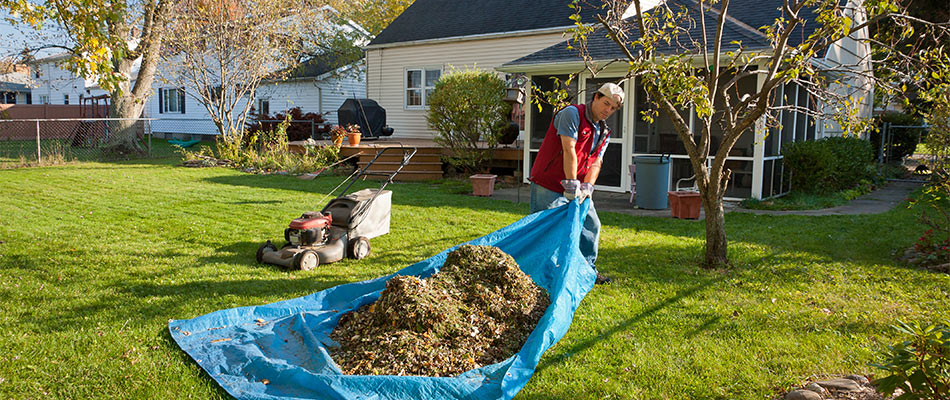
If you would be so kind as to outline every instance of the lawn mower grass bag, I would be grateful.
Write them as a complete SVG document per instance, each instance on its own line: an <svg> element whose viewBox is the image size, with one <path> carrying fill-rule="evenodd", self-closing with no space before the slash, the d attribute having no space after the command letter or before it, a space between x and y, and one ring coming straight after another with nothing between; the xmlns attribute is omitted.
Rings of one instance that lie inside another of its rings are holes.
<svg viewBox="0 0 950 400"><path fill-rule="evenodd" d="M425 279L437 272L454 247L385 277L337 286L306 296L262 306L251 306L218 311L189 320L170 320L169 331L176 343L231 395L239 399L371 399L375 400L418 399L512 399L530 379L543 353L552 346L567 332L577 307L594 285L595 272L582 256L578 248L581 226L591 202L572 201L566 205L532 214L504 228L467 243L495 246L511 255L525 272L551 296L551 303L519 352L504 361L469 371L455 377L390 376L343 375L328 353L337 344L328 338L342 315L377 300L388 279L396 275L412 275Z"/></svg>

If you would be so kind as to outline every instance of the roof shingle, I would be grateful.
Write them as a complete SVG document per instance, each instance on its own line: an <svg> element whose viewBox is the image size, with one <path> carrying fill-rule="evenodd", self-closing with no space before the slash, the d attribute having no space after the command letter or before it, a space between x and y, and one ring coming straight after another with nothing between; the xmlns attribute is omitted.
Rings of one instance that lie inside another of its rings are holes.
<svg viewBox="0 0 950 400"><path fill-rule="evenodd" d="M490 0L470 1L448 0L416 0L368 45L372 46L423 40L486 34L523 31L570 26L574 24L569 18L574 10L569 7L570 1L566 0ZM582 21L593 22L597 10L588 7L582 11Z"/></svg>

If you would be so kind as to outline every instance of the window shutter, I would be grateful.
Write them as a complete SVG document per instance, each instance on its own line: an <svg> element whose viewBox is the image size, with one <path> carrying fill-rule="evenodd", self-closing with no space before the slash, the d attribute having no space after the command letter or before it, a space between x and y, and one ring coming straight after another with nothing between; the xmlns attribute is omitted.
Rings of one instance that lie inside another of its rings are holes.
<svg viewBox="0 0 950 400"><path fill-rule="evenodd" d="M181 113L184 114L186 113L185 106L185 93L183 88L179 89L178 88L179 100L179 108Z"/></svg>
<svg viewBox="0 0 950 400"><path fill-rule="evenodd" d="M159 96L158 97L158 111L160 114L164 112L164 105L163 98L164 90L159 88L158 92Z"/></svg>

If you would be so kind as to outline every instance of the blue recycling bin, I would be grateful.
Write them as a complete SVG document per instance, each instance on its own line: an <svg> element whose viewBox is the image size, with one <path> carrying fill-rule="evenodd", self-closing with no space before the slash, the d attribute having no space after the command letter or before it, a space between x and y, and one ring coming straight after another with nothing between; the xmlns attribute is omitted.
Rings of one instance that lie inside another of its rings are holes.
<svg viewBox="0 0 950 400"><path fill-rule="evenodd" d="M667 193L670 189L670 155L661 155L659 156L638 156L634 157L634 163L636 166L636 205L639 208L650 209L668 209L668 197Z"/></svg>

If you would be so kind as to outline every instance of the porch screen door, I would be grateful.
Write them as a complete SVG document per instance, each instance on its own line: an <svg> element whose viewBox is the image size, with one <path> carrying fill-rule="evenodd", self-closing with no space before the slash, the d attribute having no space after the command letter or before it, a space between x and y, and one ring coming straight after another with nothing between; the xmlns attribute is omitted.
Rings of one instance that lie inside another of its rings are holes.
<svg viewBox="0 0 950 400"><path fill-rule="evenodd" d="M630 99L625 99L624 105L607 119L606 123L611 132L608 146L604 156L603 165L597 183L597 190L625 191L624 183L630 181L623 175L628 168L624 161L630 157L622 157L625 153L624 144L624 118L626 105ZM594 93L606 82L616 82L617 78L589 78L585 80L584 101L588 104L592 101ZM626 81L620 85L626 90Z"/></svg>

